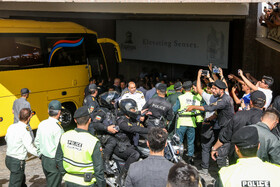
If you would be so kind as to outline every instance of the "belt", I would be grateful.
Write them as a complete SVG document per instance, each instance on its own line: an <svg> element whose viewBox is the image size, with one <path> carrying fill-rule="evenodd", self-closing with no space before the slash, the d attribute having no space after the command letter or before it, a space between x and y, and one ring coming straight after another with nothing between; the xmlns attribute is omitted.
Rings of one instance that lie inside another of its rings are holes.
<svg viewBox="0 0 280 187"><path fill-rule="evenodd" d="M81 177L84 177L85 173L83 174L78 174L70 173L66 173L68 174ZM92 173L93 176L95 175L94 174L94 173ZM95 177L93 177L94 179Z"/></svg>
<svg viewBox="0 0 280 187"><path fill-rule="evenodd" d="M198 115L196 114L190 114L192 115L186 114L179 114L179 117L194 117Z"/></svg>

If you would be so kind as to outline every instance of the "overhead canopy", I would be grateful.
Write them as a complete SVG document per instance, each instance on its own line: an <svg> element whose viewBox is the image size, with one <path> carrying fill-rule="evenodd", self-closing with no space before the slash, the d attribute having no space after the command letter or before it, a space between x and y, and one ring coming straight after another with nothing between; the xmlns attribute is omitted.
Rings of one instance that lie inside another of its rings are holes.
<svg viewBox="0 0 280 187"><path fill-rule="evenodd" d="M209 1L197 0L159 0L155 1L145 0L135 0L137 1L127 0L76 0L72 1L66 0L51 1L47 0L40 0L40 2L34 2L34 0L25 0L25 2L21 2L16 0L5 0L0 3L0 10L30 11L62 12L78 12L101 13L111 13L154 14L174 14L178 15L182 14L199 15L248 15L249 3L258 2L262 1L248 0L244 0L240 1L222 0L213 0Z"/></svg>

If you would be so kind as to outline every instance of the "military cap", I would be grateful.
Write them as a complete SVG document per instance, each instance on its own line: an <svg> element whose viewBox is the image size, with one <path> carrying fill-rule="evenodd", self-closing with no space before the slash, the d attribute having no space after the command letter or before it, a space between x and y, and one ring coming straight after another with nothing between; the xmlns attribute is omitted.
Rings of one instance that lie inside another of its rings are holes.
<svg viewBox="0 0 280 187"><path fill-rule="evenodd" d="M90 84L89 86L89 90L96 90L97 88L96 84Z"/></svg>
<svg viewBox="0 0 280 187"><path fill-rule="evenodd" d="M78 118L90 115L91 114L90 110L87 106L83 106L79 108L75 111L74 116L74 118Z"/></svg>
<svg viewBox="0 0 280 187"><path fill-rule="evenodd" d="M176 90L180 90L182 87L182 83L180 82L176 82L174 85L174 89Z"/></svg>
<svg viewBox="0 0 280 187"><path fill-rule="evenodd" d="M234 133L232 137L232 143L239 147L244 147L252 145L255 145L259 143L259 139L258 132L256 128L257 127L251 126L246 126L244 127L243 127Z"/></svg>
<svg viewBox="0 0 280 187"><path fill-rule="evenodd" d="M192 85L192 82L190 81L185 81L182 86L185 90L187 90L191 89Z"/></svg>
<svg viewBox="0 0 280 187"><path fill-rule="evenodd" d="M27 88L22 88L21 90L21 94L26 94L32 92Z"/></svg>
<svg viewBox="0 0 280 187"><path fill-rule="evenodd" d="M255 101L259 101L265 103L266 102L266 98L265 94L261 91L257 90L257 91L252 92L250 95L251 100L257 102Z"/></svg>
<svg viewBox="0 0 280 187"><path fill-rule="evenodd" d="M156 90L160 84L163 84L161 83L157 83L155 86Z"/></svg>
<svg viewBox="0 0 280 187"><path fill-rule="evenodd" d="M56 100L53 100L49 103L48 108L50 110L60 110L65 108L61 105L60 101Z"/></svg>
<svg viewBox="0 0 280 187"><path fill-rule="evenodd" d="M214 83L214 85L220 89L226 89L227 88L226 84L222 81L220 80L216 80Z"/></svg>
<svg viewBox="0 0 280 187"><path fill-rule="evenodd" d="M160 83L157 87L156 89L161 91L162 92L166 92L167 88L167 85L165 84Z"/></svg>

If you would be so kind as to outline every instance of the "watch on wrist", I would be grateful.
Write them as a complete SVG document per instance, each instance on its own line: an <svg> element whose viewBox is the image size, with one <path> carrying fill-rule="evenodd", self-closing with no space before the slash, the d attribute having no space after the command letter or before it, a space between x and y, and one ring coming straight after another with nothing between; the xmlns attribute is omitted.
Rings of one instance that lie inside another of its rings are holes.
<svg viewBox="0 0 280 187"><path fill-rule="evenodd" d="M213 149L215 148L213 147L210 149L215 152L218 150Z"/></svg>

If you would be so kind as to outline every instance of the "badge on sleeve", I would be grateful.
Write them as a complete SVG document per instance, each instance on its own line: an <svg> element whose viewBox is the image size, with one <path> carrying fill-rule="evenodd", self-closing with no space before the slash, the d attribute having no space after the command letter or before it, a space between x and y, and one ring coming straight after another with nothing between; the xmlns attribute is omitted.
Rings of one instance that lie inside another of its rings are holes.
<svg viewBox="0 0 280 187"><path fill-rule="evenodd" d="M96 118L95 119L99 121L100 119L101 121L101 116L96 116Z"/></svg>
<svg viewBox="0 0 280 187"><path fill-rule="evenodd" d="M141 96L142 99L144 99L144 96Z"/></svg>
<svg viewBox="0 0 280 187"><path fill-rule="evenodd" d="M94 106L91 106L90 108L90 112L92 112L94 110Z"/></svg>
<svg viewBox="0 0 280 187"><path fill-rule="evenodd" d="M30 130L29 126L26 126L26 130L29 131L30 131Z"/></svg>

